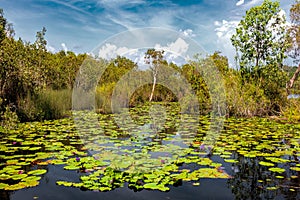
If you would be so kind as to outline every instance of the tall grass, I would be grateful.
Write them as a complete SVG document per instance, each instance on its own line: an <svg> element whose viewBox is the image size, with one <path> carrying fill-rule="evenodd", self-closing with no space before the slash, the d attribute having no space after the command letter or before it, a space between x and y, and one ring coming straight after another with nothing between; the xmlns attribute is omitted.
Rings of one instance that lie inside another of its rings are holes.
<svg viewBox="0 0 300 200"><path fill-rule="evenodd" d="M18 110L18 115L22 122L23 121L45 120L54 119L58 119L66 116L68 111L70 111L72 107L72 91L68 89L58 90L46 89L33 96L32 95L28 95L23 99L19 101Z"/></svg>
<svg viewBox="0 0 300 200"><path fill-rule="evenodd" d="M300 121L300 99L289 99L287 103L286 102L286 106L282 109L281 113L282 117L286 118L289 121L295 123Z"/></svg>

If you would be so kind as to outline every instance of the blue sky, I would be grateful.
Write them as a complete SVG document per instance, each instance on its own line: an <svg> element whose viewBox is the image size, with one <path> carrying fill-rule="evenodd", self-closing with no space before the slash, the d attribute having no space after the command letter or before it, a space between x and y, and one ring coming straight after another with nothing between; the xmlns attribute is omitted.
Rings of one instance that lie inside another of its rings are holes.
<svg viewBox="0 0 300 200"><path fill-rule="evenodd" d="M260 4L263 0L167 0L160 1L150 0L131 0L127 1L123 0L0 0L0 7L4 9L4 13L9 22L13 23L17 38L21 37L23 40L33 42L37 31L41 30L43 26L47 28L46 38L48 42L48 49L55 51L66 49L71 50L77 53L88 52L92 50L99 44L118 33L128 30L147 27L159 27L181 32L183 35L191 37L195 41L203 47L206 52L211 53L217 50L231 59L235 55L229 39L239 21L240 21L246 10L253 6ZM280 0L281 8L288 14L293 0Z"/></svg>

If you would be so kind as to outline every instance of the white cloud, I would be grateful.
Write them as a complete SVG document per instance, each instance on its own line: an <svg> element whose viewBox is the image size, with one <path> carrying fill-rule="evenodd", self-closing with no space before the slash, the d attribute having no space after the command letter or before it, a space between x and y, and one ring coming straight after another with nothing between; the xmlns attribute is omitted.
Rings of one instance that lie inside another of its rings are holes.
<svg viewBox="0 0 300 200"><path fill-rule="evenodd" d="M180 29L179 31L186 37L194 37L197 35L194 34L192 29L186 29L184 30Z"/></svg>
<svg viewBox="0 0 300 200"><path fill-rule="evenodd" d="M258 3L264 1L262 0L253 0L248 3L244 5L247 7L252 7L253 5L258 4Z"/></svg>
<svg viewBox="0 0 300 200"><path fill-rule="evenodd" d="M127 47L118 47L117 45L109 43L107 43L101 47L99 51L98 56L104 59L110 60L117 57L118 55L126 57L131 60L138 64L138 65L141 69L145 69L148 67L145 63L144 60L144 56L147 49L143 48L139 49L134 49ZM187 50L188 52L189 45L185 40L181 38L177 38L174 42L168 43L167 45L155 44L153 48L157 50L163 50L165 51L164 58L165 59L170 63L174 63L180 65L186 62L185 59L187 60L190 59L186 56Z"/></svg>
<svg viewBox="0 0 300 200"><path fill-rule="evenodd" d="M55 53L56 51L56 50L53 46L49 45L47 45L47 49L52 53Z"/></svg>
<svg viewBox="0 0 300 200"><path fill-rule="evenodd" d="M236 6L240 6L240 5L244 4L244 0L239 0L236 4Z"/></svg>
<svg viewBox="0 0 300 200"><path fill-rule="evenodd" d="M98 0L98 3L105 7L121 7L125 5L136 5L143 4L146 2L143 0L130 0L132 1L124 0Z"/></svg>
<svg viewBox="0 0 300 200"><path fill-rule="evenodd" d="M180 55L184 56L184 55L188 50L189 45L186 41L181 38L178 38L176 41L169 44L166 45L168 46L161 46L160 44L156 44L154 48L156 49L160 49L166 51L172 52L178 55Z"/></svg>
<svg viewBox="0 0 300 200"><path fill-rule="evenodd" d="M221 26L221 23L218 21L214 21L214 25L217 26Z"/></svg>
<svg viewBox="0 0 300 200"><path fill-rule="evenodd" d="M64 51L67 52L68 50L68 49L65 43L61 43L61 45Z"/></svg>
<svg viewBox="0 0 300 200"><path fill-rule="evenodd" d="M135 53L137 51L134 49L130 49L126 47L117 47L116 45L108 43L107 42L104 46L103 45L99 51L99 54L98 54L101 58L109 60L115 58L119 55L119 56L123 56L125 54L131 55Z"/></svg>
<svg viewBox="0 0 300 200"><path fill-rule="evenodd" d="M286 12L284 10L280 10L280 11L276 16L271 18L267 26L267 28L274 29L278 28L282 26L289 26L290 24L291 23L287 22L284 24L280 25L280 24L278 25L276 21L277 16L283 21L285 18L286 20ZM270 27L273 25L276 24L276 26L274 27Z"/></svg>
<svg viewBox="0 0 300 200"><path fill-rule="evenodd" d="M217 21L214 23L217 27L215 30L216 34L218 38L217 42L219 50L221 50L222 54L228 57L230 66L233 66L235 62L234 59L235 54L235 50L231 43L231 41L230 39L235 32L235 28L238 26L239 22L234 20L230 21L222 20L222 23L221 21Z"/></svg>
<svg viewBox="0 0 300 200"><path fill-rule="evenodd" d="M222 37L226 39L228 39L232 36L234 32L236 27L238 26L239 22L240 21L234 21L236 20L230 21L222 20L222 22L216 21L215 24L218 28L215 29L216 35L217 33L218 38L222 38Z"/></svg>
<svg viewBox="0 0 300 200"><path fill-rule="evenodd" d="M66 1L56 0L50 0L53 2L57 4L59 4L67 7L74 10L82 13L88 15L90 15L90 13L85 11L82 9L76 6L75 7L72 3L64 2Z"/></svg>

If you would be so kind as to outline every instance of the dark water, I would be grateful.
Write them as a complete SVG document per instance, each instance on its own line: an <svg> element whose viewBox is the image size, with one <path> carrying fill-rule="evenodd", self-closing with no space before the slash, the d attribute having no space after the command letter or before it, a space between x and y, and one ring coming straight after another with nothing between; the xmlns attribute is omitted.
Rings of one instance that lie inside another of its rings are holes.
<svg viewBox="0 0 300 200"><path fill-rule="evenodd" d="M171 191L167 192L151 191L144 190L136 192L127 188L128 187L119 188L109 192L104 192L82 191L80 189L58 186L54 183L59 179L76 180L77 176L73 174L76 172L63 170L61 167L53 166L48 166L48 173L43 177L39 186L33 188L25 189L8 194L3 193L1 200L7 199L16 200L31 200L35 198L46 200L61 199L80 200L84 199L111 200L141 200L166 199L164 200L172 199L176 200L203 199L234 199L234 195L232 194L230 189L227 188L227 180L221 179L216 180L210 179L204 179L200 180L200 186L196 187L189 183L185 183L181 186L175 187L171 187Z"/></svg>
<svg viewBox="0 0 300 200"><path fill-rule="evenodd" d="M72 200L93 199L102 200L145 200L162 199L166 200L170 199L177 200L191 200L202 199L206 200L247 199L300 199L300 191L298 190L292 192L288 189L268 190L262 189L256 179L260 176L262 176L259 171L255 171L255 165L249 166L248 168L241 164L235 164L225 163L222 159L217 156L213 156L212 160L222 163L227 173L228 173L234 177L231 179L200 179L200 186L193 186L190 182L185 182L181 185L176 187L172 185L169 192L152 191L144 190L135 192L127 187L120 188L107 192L83 191L79 189L60 186L56 186L56 181L61 179L71 181L78 181L81 174L75 171L65 171L62 166L58 166L50 165L46 167L48 171L42 178L39 186L32 188L11 192L1 191L0 196L0 200L29 200L36 199L51 200L55 199ZM294 184L299 185L299 180L297 179ZM247 163L246 161L238 163Z"/></svg>
<svg viewBox="0 0 300 200"><path fill-rule="evenodd" d="M264 199L287 199L296 200L300 199L300 172L294 171L289 169L290 167L300 163L300 148L298 143L292 154L283 155L280 157L290 162L282 163L276 163L276 167L285 168L285 172L281 174L270 172L267 167L260 165L259 162L265 159L260 156L253 158L245 157L240 155L234 150L230 158L237 160L237 163L230 163L226 162L217 155L209 156L215 163L221 163L227 173L233 177L229 179L200 179L200 186L193 186L191 182L184 182L178 186L170 186L170 192L163 192L150 190L134 191L125 186L108 192L90 191L88 190L84 191L80 189L55 185L57 181L62 180L72 182L79 182L81 176L86 174L75 171L64 170L62 165L58 165L38 166L47 169L47 173L43 175L39 185L37 187L29 188L11 192L0 190L0 200L30 200L34 199L51 200L80 200L84 199L93 200L95 199L100 200L135 200L172 199L177 200L215 199L219 200L234 199L238 200L251 199L255 200ZM300 138L300 127L294 131L291 127L283 127L280 129L284 133L290 132L291 134L295 132L296 138ZM261 132L258 128L272 130L263 123L260 128L252 127L248 128L256 131ZM280 125L273 126L274 132L279 130ZM240 125L244 128L252 124ZM234 130L237 132L242 130L242 128ZM273 187L277 187L275 190L269 189ZM234 128L229 127L227 131ZM293 135L285 137L295 137ZM276 143L272 143L271 148ZM279 131L278 135L283 134ZM250 147L247 151L251 150Z"/></svg>

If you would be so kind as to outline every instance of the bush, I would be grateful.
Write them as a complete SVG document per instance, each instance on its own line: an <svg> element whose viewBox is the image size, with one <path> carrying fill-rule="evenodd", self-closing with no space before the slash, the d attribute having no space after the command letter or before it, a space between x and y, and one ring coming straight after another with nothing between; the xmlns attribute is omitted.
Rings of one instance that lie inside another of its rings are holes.
<svg viewBox="0 0 300 200"><path fill-rule="evenodd" d="M264 90L258 87L253 83L244 81L244 84L241 84L241 78L238 74L230 73L226 78L226 91L227 107L227 111L228 115L233 116L241 116L245 117L260 116L267 115L270 111L270 107L271 103L269 99L264 95Z"/></svg>
<svg viewBox="0 0 300 200"><path fill-rule="evenodd" d="M5 109L5 111L1 113L1 126L2 126L7 129L13 129L17 128L19 121L18 115L16 113L14 109L15 109L15 108L8 106L6 106Z"/></svg>
<svg viewBox="0 0 300 200"><path fill-rule="evenodd" d="M111 83L104 84L102 85L97 87L96 89L96 93L95 95L97 112L102 113L110 113L112 112L111 107L111 101L112 95L115 85L115 83L113 82Z"/></svg>

